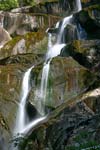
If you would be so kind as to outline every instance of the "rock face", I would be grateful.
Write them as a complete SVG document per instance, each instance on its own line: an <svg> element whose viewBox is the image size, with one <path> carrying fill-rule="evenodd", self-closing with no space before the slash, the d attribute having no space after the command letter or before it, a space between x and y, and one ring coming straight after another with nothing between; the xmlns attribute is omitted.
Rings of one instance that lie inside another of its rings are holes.
<svg viewBox="0 0 100 150"><path fill-rule="evenodd" d="M100 101L99 103L100 95L100 71L99 73L100 65L100 16L99 18L100 11L99 0L92 1L90 0L82 0L83 9L77 13L76 4L74 0L63 1L59 0L59 2L55 0L46 2L39 0L41 1L36 1L38 5L15 9L10 12L1 12L1 21L5 29L0 28L4 34L1 34L1 44L7 42L0 50L0 150L12 150L9 146L9 142L13 142L11 140L15 123L16 114L20 100L20 96L22 88L22 81L25 71L33 65L36 66L32 69L30 79L31 87L27 100L26 109L30 119L31 120L36 117L38 110L36 102L34 97L36 92L40 87L43 65L45 57L44 55L47 50L48 37L45 31L49 26L48 32L53 33L52 41L55 42L59 28L55 28L55 24L59 19L62 24L62 16L68 15L74 12L73 19L74 25L72 23L65 27L62 41L64 40L67 44L62 50L60 56L53 58L50 64L50 68L47 89L47 94L46 96L47 100L45 104L47 112L49 112L48 118L38 126L36 128L32 128L25 138L19 139L15 139L15 145L17 144L17 140L19 140L19 150L79 150L95 146L96 148L100 149L100 135L99 131L100 125L99 126L100 116ZM82 36L80 40L78 36L79 32ZM11 40L10 34L12 36Z"/></svg>
<svg viewBox="0 0 100 150"><path fill-rule="evenodd" d="M2 14L4 15L3 25L4 27L9 33L10 34L14 36L17 35L24 35L25 33L32 32L37 32L41 27L44 31L45 30L49 27L51 26L56 22L57 22L60 17L55 16L51 15L49 15L38 13L31 13L33 12L29 13L16 13L10 12L12 13L6 13Z"/></svg>
<svg viewBox="0 0 100 150"><path fill-rule="evenodd" d="M11 39L10 35L9 34L4 28L0 27L0 48L2 48L6 42L10 41Z"/></svg>

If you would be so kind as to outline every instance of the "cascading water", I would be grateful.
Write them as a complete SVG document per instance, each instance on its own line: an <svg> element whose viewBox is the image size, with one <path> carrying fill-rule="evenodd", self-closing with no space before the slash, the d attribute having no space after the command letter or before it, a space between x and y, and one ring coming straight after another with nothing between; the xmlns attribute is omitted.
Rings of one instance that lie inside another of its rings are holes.
<svg viewBox="0 0 100 150"><path fill-rule="evenodd" d="M59 55L61 50L65 45L66 44L60 44L58 43L53 46L51 39L52 39L52 35L50 33L48 37L49 41L48 39L48 52L47 52L45 61L42 72L41 86L39 87L41 87L40 90L40 98L38 100L38 106L39 110L38 108L39 113L43 116L45 115L45 105L44 107L46 100L47 87L48 79L49 71L50 67L50 63L52 59L53 58Z"/></svg>
<svg viewBox="0 0 100 150"><path fill-rule="evenodd" d="M81 0L80 2L80 0L76 0L77 12L82 10Z"/></svg>
<svg viewBox="0 0 100 150"><path fill-rule="evenodd" d="M39 98L38 99L36 98L36 101L38 101L37 104L38 109L39 113L43 116L45 116L45 106L44 106L46 99L47 88L48 78L50 66L50 63L52 59L53 58L59 55L60 55L61 50L65 45L65 43L62 44L62 37L64 33L64 29L67 25L72 23L73 15L71 15L63 19L61 27L59 32L58 35L56 44L53 45L52 42L52 36L50 32L48 35L48 50L47 52L45 61L42 72L41 84L40 88L40 92L38 92L36 93L36 97L38 97L37 95L39 94ZM80 11L82 9L80 0L76 0L77 10L78 11ZM59 22L57 22L56 27L57 29L59 25Z"/></svg>
<svg viewBox="0 0 100 150"><path fill-rule="evenodd" d="M50 60L48 61L47 55L46 53L46 58L43 66L42 73L41 82L40 89L36 91L35 96L35 100L37 104L37 109L39 113L43 116L45 116L45 105L44 105L46 98L47 87L48 77L50 65ZM49 34L48 39L48 51L51 49L52 45L52 36L53 35Z"/></svg>
<svg viewBox="0 0 100 150"><path fill-rule="evenodd" d="M49 32L48 41L48 50L47 52L45 61L43 66L42 73L40 89L37 90L35 94L36 108L40 114L40 117L30 122L26 122L26 118L28 117L25 109L27 97L30 90L29 79L30 79L30 75L31 71L34 66L28 69L28 70L25 74L23 79L22 88L22 94L21 101L19 106L18 113L16 121L16 124L14 132L15 134L19 133L20 134L25 134L32 128L42 121L46 119L45 105L47 89L48 78L50 66L50 63L52 59L60 54L61 50L65 45L64 40L62 44L62 37L64 33L64 29L67 25L72 23L73 15L70 15L70 16L63 19L61 27L59 32L58 35L56 44L53 45L52 40L52 36ZM76 0L76 2L78 10L79 12L81 9L81 5L80 0ZM57 29L59 25L59 23L58 22L56 25Z"/></svg>
<svg viewBox="0 0 100 150"><path fill-rule="evenodd" d="M58 44L62 43L62 37L64 32L63 32L65 27L69 24L71 24L72 18L73 20L73 15L71 15L67 17L63 19L63 20L60 31L59 35L60 35L62 36L58 36L57 41Z"/></svg>
<svg viewBox="0 0 100 150"><path fill-rule="evenodd" d="M20 133L22 133L20 132L24 129L22 128L25 128L26 124L26 119L25 119L26 117L28 121L28 117L26 113L25 107L27 98L30 88L29 79L30 81L30 73L32 69L34 66L30 68L26 71L26 72L23 79L22 84L22 90L21 97L21 101L19 105L19 107L17 115L16 123L14 133L17 133L15 134Z"/></svg>

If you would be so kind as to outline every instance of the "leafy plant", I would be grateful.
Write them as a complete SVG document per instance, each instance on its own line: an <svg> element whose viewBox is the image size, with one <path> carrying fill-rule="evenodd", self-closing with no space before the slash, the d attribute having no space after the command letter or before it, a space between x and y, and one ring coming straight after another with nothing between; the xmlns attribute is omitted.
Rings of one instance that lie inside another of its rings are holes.
<svg viewBox="0 0 100 150"><path fill-rule="evenodd" d="M0 10L9 10L15 8L19 6L18 3L18 1L16 0L0 0Z"/></svg>

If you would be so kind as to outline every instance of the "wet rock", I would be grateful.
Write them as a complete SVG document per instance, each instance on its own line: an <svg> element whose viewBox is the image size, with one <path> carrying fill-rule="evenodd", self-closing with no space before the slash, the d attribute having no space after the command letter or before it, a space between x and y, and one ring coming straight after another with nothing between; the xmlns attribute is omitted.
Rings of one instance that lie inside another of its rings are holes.
<svg viewBox="0 0 100 150"><path fill-rule="evenodd" d="M62 38L62 40L65 44L66 43L70 42L74 40L78 40L80 38L79 35L77 27L77 25L74 25L70 24L66 26L64 30L64 34Z"/></svg>

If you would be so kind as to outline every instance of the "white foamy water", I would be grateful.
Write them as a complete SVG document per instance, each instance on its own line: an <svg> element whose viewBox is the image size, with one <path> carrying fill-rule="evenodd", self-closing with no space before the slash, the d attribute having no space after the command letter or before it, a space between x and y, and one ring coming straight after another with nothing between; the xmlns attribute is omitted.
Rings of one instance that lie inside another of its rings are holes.
<svg viewBox="0 0 100 150"><path fill-rule="evenodd" d="M50 64L50 60L47 64L45 63L43 67L42 73L41 84L40 95L41 101L41 105L40 110L39 110L42 115L45 115L45 105L46 99L47 87L48 79Z"/></svg>
<svg viewBox="0 0 100 150"><path fill-rule="evenodd" d="M57 40L57 44L61 44L62 42L62 37L64 33L64 29L69 23L70 25L73 17L73 15L71 15L69 16L64 18L62 23L61 27Z"/></svg>
<svg viewBox="0 0 100 150"><path fill-rule="evenodd" d="M60 55L61 49L67 44L59 44L57 43L48 51L47 56L47 60L55 57L59 55Z"/></svg>
<svg viewBox="0 0 100 150"><path fill-rule="evenodd" d="M41 80L40 89L37 90L35 94L35 100L37 105L36 106L39 113L43 116L47 115L45 113L45 105L46 99L47 87L48 79L50 64L50 59L48 62L48 52L47 52L45 60L42 71L42 75ZM48 50L49 52L53 44L52 43L52 36L49 32L48 37Z"/></svg>
<svg viewBox="0 0 100 150"><path fill-rule="evenodd" d="M82 9L81 0L76 0L77 11L83 10Z"/></svg>
<svg viewBox="0 0 100 150"><path fill-rule="evenodd" d="M46 120L47 117L46 116L38 118L31 122L24 128L23 129L20 134L25 134L23 135L27 134L28 131L31 131L29 130L35 127L35 126L39 124L43 121Z"/></svg>
<svg viewBox="0 0 100 150"><path fill-rule="evenodd" d="M30 81L30 73L33 67L34 69L34 67L33 65L32 67L28 69L24 75L24 77L22 83L22 87L21 98L21 102L20 102L18 110L17 115L16 123L14 131L15 134L19 133L25 128L26 124L26 118L28 118L28 116L27 116L25 107L27 98L30 88L29 79Z"/></svg>

